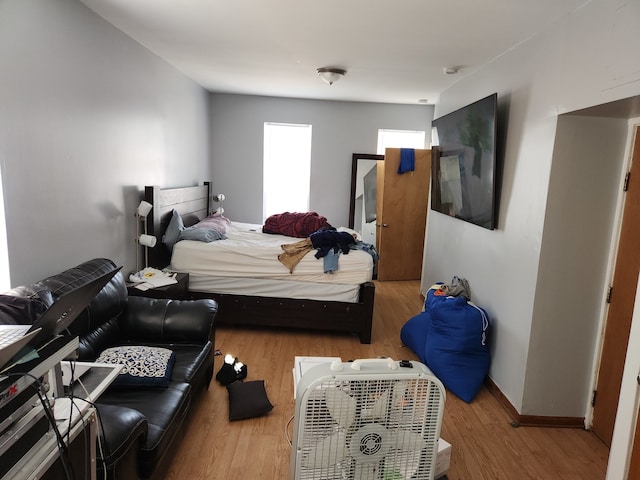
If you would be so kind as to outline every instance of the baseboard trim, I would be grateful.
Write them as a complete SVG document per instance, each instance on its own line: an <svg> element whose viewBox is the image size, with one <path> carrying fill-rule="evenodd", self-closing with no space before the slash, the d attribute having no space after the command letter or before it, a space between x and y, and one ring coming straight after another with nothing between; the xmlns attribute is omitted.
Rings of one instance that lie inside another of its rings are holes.
<svg viewBox="0 0 640 480"><path fill-rule="evenodd" d="M487 388L507 412L512 419L511 425L515 427L526 426L549 427L584 428L584 417L564 417L546 416L520 415L517 411L497 386L490 377L486 377L485 384Z"/></svg>

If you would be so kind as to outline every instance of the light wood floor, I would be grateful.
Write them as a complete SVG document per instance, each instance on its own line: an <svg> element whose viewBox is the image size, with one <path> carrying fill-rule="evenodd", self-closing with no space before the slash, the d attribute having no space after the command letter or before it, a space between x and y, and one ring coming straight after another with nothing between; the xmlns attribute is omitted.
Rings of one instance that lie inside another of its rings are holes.
<svg viewBox="0 0 640 480"><path fill-rule="evenodd" d="M216 332L216 348L225 353L232 353L249 366L247 380L264 380L269 398L275 408L265 417L233 422L228 422L228 397L226 388L213 381L208 391L194 405L195 410L167 478L233 480L257 479L272 480L288 479L290 447L285 429L294 412L292 369L294 355L341 356L343 360L387 356L397 359L418 360L416 355L400 343L399 332L405 321L420 311L422 302L417 281L405 282L377 282L372 345L361 345L355 336L286 331L219 328ZM508 415L491 394L484 388L470 405L448 393L441 436L452 445L452 456L448 479L455 480L495 479L516 480L524 479L601 480L605 477L608 449L591 432L570 428L511 427ZM222 357L215 357L215 372L222 363Z"/></svg>

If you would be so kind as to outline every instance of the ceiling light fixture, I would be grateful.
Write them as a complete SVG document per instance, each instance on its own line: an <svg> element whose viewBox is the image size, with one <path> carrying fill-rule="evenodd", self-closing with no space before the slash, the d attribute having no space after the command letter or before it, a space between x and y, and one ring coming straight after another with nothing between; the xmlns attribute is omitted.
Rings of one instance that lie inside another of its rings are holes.
<svg viewBox="0 0 640 480"><path fill-rule="evenodd" d="M316 69L316 72L325 82L331 85L335 82L341 78L346 74L346 70L338 68L332 67L324 67Z"/></svg>
<svg viewBox="0 0 640 480"><path fill-rule="evenodd" d="M459 70L459 67L455 67L455 66L453 67L447 67L443 68L444 73L448 75L457 74Z"/></svg>

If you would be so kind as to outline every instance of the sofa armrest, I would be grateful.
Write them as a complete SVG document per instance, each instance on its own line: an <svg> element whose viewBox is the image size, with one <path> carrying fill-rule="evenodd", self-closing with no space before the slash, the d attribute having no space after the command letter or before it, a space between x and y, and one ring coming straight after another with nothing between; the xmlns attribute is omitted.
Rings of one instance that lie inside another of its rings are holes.
<svg viewBox="0 0 640 480"><path fill-rule="evenodd" d="M184 300L155 299L143 297L131 296L128 300L128 305L120 320L123 335L130 341L169 343L191 343L204 344L212 338L214 326L214 319L217 312L217 303L212 299Z"/></svg>
<svg viewBox="0 0 640 480"><path fill-rule="evenodd" d="M148 432L148 422L142 413L131 408L115 405L96 403L100 419L100 425L99 435L101 440L98 466L100 470L105 470L112 473L118 471L122 474L122 470L126 469L125 465L132 464L134 468L130 468L135 472L135 467L137 467L138 451ZM130 475L126 475L122 478L134 478ZM120 478L120 476L111 475L111 478ZM132 461L124 460L131 457Z"/></svg>

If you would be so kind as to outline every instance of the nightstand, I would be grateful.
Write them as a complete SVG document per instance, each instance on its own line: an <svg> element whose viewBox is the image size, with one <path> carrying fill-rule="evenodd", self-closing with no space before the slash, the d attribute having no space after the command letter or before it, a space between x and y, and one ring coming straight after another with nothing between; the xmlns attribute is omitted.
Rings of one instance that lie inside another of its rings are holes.
<svg viewBox="0 0 640 480"><path fill-rule="evenodd" d="M133 296L140 296L152 298L185 299L188 297L189 273L177 273L176 276L177 283L165 286L147 290L140 290L131 284L127 284L128 295Z"/></svg>

